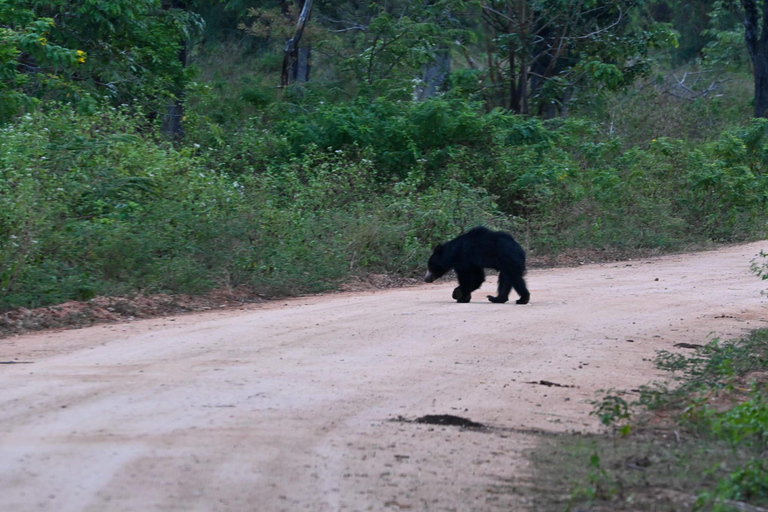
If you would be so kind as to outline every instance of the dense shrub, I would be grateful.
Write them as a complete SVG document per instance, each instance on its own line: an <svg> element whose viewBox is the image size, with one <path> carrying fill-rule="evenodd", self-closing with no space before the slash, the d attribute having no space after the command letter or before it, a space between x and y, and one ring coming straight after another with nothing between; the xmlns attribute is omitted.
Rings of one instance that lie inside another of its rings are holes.
<svg viewBox="0 0 768 512"><path fill-rule="evenodd" d="M9 235L0 240L0 304L38 305L74 298L87 298L96 293L123 293L135 290L199 291L210 286L229 259L226 248L238 233L242 203L239 190L219 174L202 167L189 149L175 150L144 135L135 128L137 122L113 110L88 117L64 111L49 115L28 116L3 130L0 155L0 231Z"/></svg>
<svg viewBox="0 0 768 512"><path fill-rule="evenodd" d="M308 100L300 105L278 104L271 113L275 121L262 117L232 134L227 143L213 146L211 160L228 173L262 172L306 155L310 146L317 155L342 151L347 158L370 161L377 196L388 191L395 182L406 181L419 191L442 186L452 180L486 190L516 225L525 224L537 249L552 251L572 246L673 247L704 240L740 240L764 232L765 180L762 151L765 144L765 126L758 120L727 131L714 140L703 144L663 137L630 147L620 139L601 136L597 124L575 119L544 122L498 110L483 115L476 104L440 96L420 103L382 99L331 104Z"/></svg>
<svg viewBox="0 0 768 512"><path fill-rule="evenodd" d="M111 109L88 115L65 109L29 115L2 129L0 152L0 308L42 305L96 294L167 291L196 293L219 286L251 286L263 293L288 294L327 289L352 272L418 273L432 245L479 223L513 231L531 253L555 253L576 247L649 248L678 248L692 242L741 240L765 234L768 202L766 120L754 120L701 145L665 137L628 148L620 139L602 137L593 123L579 120L540 121L497 110L485 114L474 104L447 97L418 102L381 100L329 104L308 100L301 108L283 102L264 106L264 112L234 125L220 126L190 106L187 140L177 147L160 137L143 117Z"/></svg>
<svg viewBox="0 0 768 512"><path fill-rule="evenodd" d="M391 184L386 189L376 183L371 160L337 152L326 152L310 148L301 156L285 155L282 164L262 162L261 172L239 170L236 174L210 168L211 156L200 157L198 147L175 148L153 137L143 120L112 110L87 117L64 110L53 113L30 115L3 129L0 139L0 275L0 307L35 306L105 294L166 291L196 293L218 286L252 285L265 293L289 294L326 289L341 278L356 270L412 272L433 244L470 224L492 221L494 206L486 193L458 182L417 192L410 182Z"/></svg>

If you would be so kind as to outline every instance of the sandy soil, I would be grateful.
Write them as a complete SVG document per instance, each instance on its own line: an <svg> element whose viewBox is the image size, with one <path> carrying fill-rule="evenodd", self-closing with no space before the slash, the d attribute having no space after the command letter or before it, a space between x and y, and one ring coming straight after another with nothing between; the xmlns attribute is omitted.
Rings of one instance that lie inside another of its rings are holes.
<svg viewBox="0 0 768 512"><path fill-rule="evenodd" d="M452 280L407 289L313 297L231 310L12 337L0 341L0 363L0 379L0 511L320 511L359 510L504 511L525 509L529 470L523 453L536 444L536 431L597 430L589 402L600 387L629 390L656 377L650 361L656 351L681 343L702 343L714 337L732 338L750 329L768 325L768 301L758 292L766 285L749 272L749 262L768 241L702 253L530 272L531 305L491 304L485 298L495 283L487 282L469 305L451 301ZM490 426L479 430L399 421L437 414L457 415ZM543 386L541 379L571 387Z"/></svg>

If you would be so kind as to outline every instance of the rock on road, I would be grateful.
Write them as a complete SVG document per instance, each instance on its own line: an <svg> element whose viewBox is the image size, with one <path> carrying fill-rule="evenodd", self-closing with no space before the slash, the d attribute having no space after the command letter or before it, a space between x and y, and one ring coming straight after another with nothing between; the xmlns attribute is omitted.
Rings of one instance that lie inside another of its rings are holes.
<svg viewBox="0 0 768 512"><path fill-rule="evenodd" d="M714 337L729 338L766 325L766 299L759 294L766 284L749 271L750 261L768 242L758 242L706 252L528 272L532 301L527 306L490 304L485 297L496 285L488 281L469 304L456 304L450 297L455 283L446 277L440 283L388 291L314 296L247 308L0 339L0 360L30 364L0 364L0 511L9 511L289 511L394 510L467 511L524 510L525 504L514 488L525 486L530 472L523 453L536 444L535 431L596 430L589 402L600 388L632 389L658 376L648 359L679 342L704 343ZM428 414L451 414L487 424L487 431L405 422ZM540 379L572 387L549 387L536 384Z"/></svg>

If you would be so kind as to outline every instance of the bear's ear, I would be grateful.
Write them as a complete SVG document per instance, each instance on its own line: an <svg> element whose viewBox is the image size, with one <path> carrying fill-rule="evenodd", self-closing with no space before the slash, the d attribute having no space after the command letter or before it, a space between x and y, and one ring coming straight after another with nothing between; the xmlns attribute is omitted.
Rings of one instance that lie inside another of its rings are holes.
<svg viewBox="0 0 768 512"><path fill-rule="evenodd" d="M438 255L443 252L444 248L444 244L440 244L436 246L435 247L433 251L434 254Z"/></svg>

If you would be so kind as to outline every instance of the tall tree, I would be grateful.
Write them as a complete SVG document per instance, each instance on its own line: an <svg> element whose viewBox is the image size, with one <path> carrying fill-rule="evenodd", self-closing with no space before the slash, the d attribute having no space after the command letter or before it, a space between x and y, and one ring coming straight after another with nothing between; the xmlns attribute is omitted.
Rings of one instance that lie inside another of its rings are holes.
<svg viewBox="0 0 768 512"><path fill-rule="evenodd" d="M173 137L180 138L183 134L183 130L182 121L184 117L183 101L184 91L184 85L180 80L176 80L173 87L170 91L171 97L167 106L162 125L162 132ZM181 27L183 38L180 42L180 46L178 50L178 61L183 71L187 64L187 46L190 33L182 23ZM172 10L184 12L187 7L187 0L164 0L163 5L163 9L167 11ZM183 78L182 74L179 78Z"/></svg>
<svg viewBox="0 0 768 512"><path fill-rule="evenodd" d="M754 117L768 117L768 2L762 1L759 6L757 0L740 0L743 7L742 21L745 29L745 40L747 49L753 64L754 88Z"/></svg>
<svg viewBox="0 0 768 512"><path fill-rule="evenodd" d="M293 36L285 42L284 57L281 76L281 86L285 87L297 78L299 74L300 55L299 44L300 41L310 17L313 0L303 0L303 4L300 11ZM308 55L305 51L304 68L307 70L305 74L305 80L308 76Z"/></svg>
<svg viewBox="0 0 768 512"><path fill-rule="evenodd" d="M465 11L467 3L461 0L429 0L413 1L396 0L385 2L340 2L336 5L319 4L318 20L328 27L329 37L321 49L336 59L341 70L352 74L358 86L358 92L364 91L373 96L426 97L434 94L450 72L451 51L459 42L474 40L474 34L469 30Z"/></svg>
<svg viewBox="0 0 768 512"><path fill-rule="evenodd" d="M637 7L637 2L625 0L600 0L593 2L578 0L487 0L482 2L483 20L491 34L487 38L489 57L490 75L497 88L505 87L507 92L501 105L521 114L554 115L556 105L562 110L575 87L586 80L614 88L630 82L636 75L647 70L647 51L650 46L674 39L671 32L658 24L633 34L629 27L631 11Z"/></svg>

